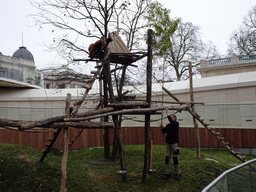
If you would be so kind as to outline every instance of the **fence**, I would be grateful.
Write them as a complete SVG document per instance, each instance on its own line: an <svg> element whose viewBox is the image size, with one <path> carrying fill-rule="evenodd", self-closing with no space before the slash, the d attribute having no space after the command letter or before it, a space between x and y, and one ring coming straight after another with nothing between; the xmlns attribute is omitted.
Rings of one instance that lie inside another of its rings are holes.
<svg viewBox="0 0 256 192"><path fill-rule="evenodd" d="M53 132L34 133L24 132L14 130L6 129L0 129L0 143L9 143L23 145L27 146L41 150L45 149L45 144L48 143L48 138L53 138ZM228 141L233 148L256 148L256 129L241 129L217 128L216 130ZM97 146L103 146L103 133L101 129L86 129L72 146L69 150L81 149L86 147ZM144 127L122 127L121 131L124 145L132 144L144 144ZM179 132L180 138L180 147L189 147L193 148L196 147L196 142L195 137L194 128L185 128L181 127ZM204 128L200 128L201 148L218 148L223 147L220 142L217 141L215 137ZM151 127L151 135L154 145L165 145L165 136L161 132L160 127ZM54 146L56 148L62 150L63 148L63 137L61 132ZM69 143L74 138L78 131L78 129L70 128L69 131ZM110 130L110 143L114 142L113 141L113 129Z"/></svg>
<svg viewBox="0 0 256 192"><path fill-rule="evenodd" d="M253 160L246 162L231 169L226 171L217 178L204 189L201 191L204 192L233 192L237 191L242 192L251 192L256 190L256 159L253 159Z"/></svg>

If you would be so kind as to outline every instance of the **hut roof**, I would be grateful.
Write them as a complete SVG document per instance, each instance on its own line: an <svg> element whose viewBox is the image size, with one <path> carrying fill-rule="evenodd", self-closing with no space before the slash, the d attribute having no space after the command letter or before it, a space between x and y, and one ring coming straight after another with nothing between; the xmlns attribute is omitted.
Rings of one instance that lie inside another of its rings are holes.
<svg viewBox="0 0 256 192"><path fill-rule="evenodd" d="M113 63L117 63L125 65L128 65L136 61L140 58L141 58L141 54L146 54L144 53L131 53L130 51L121 38L118 34L117 32L112 32L111 34L110 32L110 37L111 37L113 41L110 42L108 46L108 47L110 51L110 62Z"/></svg>
<svg viewBox="0 0 256 192"><path fill-rule="evenodd" d="M111 37L113 41L110 42L108 46L110 50L111 53L130 53L130 51L121 38L118 34L117 32L112 32L111 34L110 32L110 37Z"/></svg>

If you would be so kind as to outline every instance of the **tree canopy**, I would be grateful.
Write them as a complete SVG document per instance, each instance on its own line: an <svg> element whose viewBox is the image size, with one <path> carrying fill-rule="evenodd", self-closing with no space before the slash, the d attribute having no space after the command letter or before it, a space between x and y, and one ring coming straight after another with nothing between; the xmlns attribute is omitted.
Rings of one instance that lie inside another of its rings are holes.
<svg viewBox="0 0 256 192"><path fill-rule="evenodd" d="M172 20L170 17L170 10L167 9L163 7L164 6L157 2L151 4L148 11L148 15L147 17L149 24L150 27L153 27L154 31L153 36L153 46L155 51L161 56L163 56L167 51L169 49L172 47L172 43L170 38L176 30L180 21L180 19L176 19Z"/></svg>
<svg viewBox="0 0 256 192"><path fill-rule="evenodd" d="M254 6L248 13L248 14L244 19L242 24L239 28L238 30L234 31L232 35L231 36L228 50L228 54L231 55L249 55L256 54L256 6Z"/></svg>
<svg viewBox="0 0 256 192"><path fill-rule="evenodd" d="M191 62L194 69L194 73L196 73L195 69L198 65L200 60L205 59L211 59L219 56L216 47L210 42L207 44L203 43L199 30L200 28L192 23L183 21L180 19L171 19L169 14L170 10L166 9L159 3L155 3L150 6L148 13L148 17L149 25L153 27L155 31L154 36L154 43L155 55L160 56L164 60L157 63L161 65L156 67L161 70L165 70L166 74L158 73L160 77L166 76L166 77L170 82L175 80L179 81L188 77L188 63Z"/></svg>
<svg viewBox="0 0 256 192"><path fill-rule="evenodd" d="M143 16L147 10L152 0L133 0L129 1L107 0L97 0L93 1L89 0L41 0L43 1L30 0L31 4L38 9L38 14L33 15L36 21L36 24L39 30L43 30L47 24L52 27L45 32L54 34L52 42L48 47L58 51L60 55L71 60L78 57L85 57L88 53L88 46L103 36L107 37L109 32L118 31L122 37L127 46L130 50L139 47L139 41L143 39L144 35L140 30L146 27Z"/></svg>

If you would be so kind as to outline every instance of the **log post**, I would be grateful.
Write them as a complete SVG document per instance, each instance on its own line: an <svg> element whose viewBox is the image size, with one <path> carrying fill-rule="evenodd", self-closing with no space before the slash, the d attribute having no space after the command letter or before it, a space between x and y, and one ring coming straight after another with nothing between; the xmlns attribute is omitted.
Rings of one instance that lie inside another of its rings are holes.
<svg viewBox="0 0 256 192"><path fill-rule="evenodd" d="M194 116L192 116L193 120L193 122L195 130L196 137L197 153L197 158L200 159L201 159L200 146L200 137L198 125ZM192 65L190 61L189 64L189 72L190 88L190 101L193 102L194 102L193 91L193 87L192 72ZM195 110L195 105L191 103L191 108L194 113Z"/></svg>
<svg viewBox="0 0 256 192"><path fill-rule="evenodd" d="M151 139L150 120L150 114L146 114L145 117L145 147L144 166L142 179L142 183L147 183L148 179L150 165L151 157ZM146 101L148 104L149 109L151 106L151 102L152 84L152 31L153 33L152 29L149 29L148 32L148 51L147 70L147 90Z"/></svg>
<svg viewBox="0 0 256 192"><path fill-rule="evenodd" d="M60 192L65 192L67 191L66 182L67 176L67 172L66 165L67 167L68 150L68 128L64 128L64 134L63 132L64 138L64 145L62 161L61 166L61 179ZM65 118L69 118L70 114L70 110L71 94L67 94L66 104L65 111Z"/></svg>
<svg viewBox="0 0 256 192"><path fill-rule="evenodd" d="M125 157L121 135L121 127L119 126L118 119L118 115L112 115L112 118L115 126L114 133L114 138L116 139L117 145L119 149L120 162L121 166L121 170L126 170L126 164ZM110 103L113 103L114 101L114 94L112 82L111 78L110 63L110 58L105 58L105 68L107 84L108 85L109 97ZM104 51L105 57L108 57L109 48L107 46ZM128 173L122 175L123 182L124 181L128 181L128 177L127 174ZM105 43L105 39L104 37L104 41L103 46Z"/></svg>
<svg viewBox="0 0 256 192"><path fill-rule="evenodd" d="M104 158L107 160L111 159L110 158L110 150L109 133L109 129L104 128L103 130L102 128L103 133L104 143ZM102 86L103 83L102 78L99 78L99 84L100 100L100 108L103 109L105 107L107 107L107 97L106 100L104 96L107 96L107 91L107 86L104 86L104 91L105 89L104 93L106 93L103 97L103 84ZM100 119L100 123L101 122L105 121L106 122L108 121L108 117L103 117ZM97 66L99 65L97 61ZM107 82L105 81L104 81L105 83ZM103 79L105 79L104 77Z"/></svg>

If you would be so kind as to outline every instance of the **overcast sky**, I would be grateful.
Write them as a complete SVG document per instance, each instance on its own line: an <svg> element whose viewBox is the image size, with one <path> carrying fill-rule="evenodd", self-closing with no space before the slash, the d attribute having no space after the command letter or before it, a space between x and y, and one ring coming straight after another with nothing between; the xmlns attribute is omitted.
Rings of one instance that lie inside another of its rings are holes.
<svg viewBox="0 0 256 192"><path fill-rule="evenodd" d="M171 17L180 17L182 20L191 22L200 27L200 31L204 42L212 41L222 55L226 54L228 40L232 32L242 24L243 18L247 15L249 10L256 4L256 0L174 0L159 0L159 2L165 5L165 7L171 10ZM0 52L5 55L12 56L15 51L22 45L22 33L23 35L23 45L33 54L37 69L44 68L53 64L62 62L55 52L49 53L44 45L53 40L50 33L42 33L34 26L32 17L27 16L36 10L31 6L28 0L0 0Z"/></svg>

